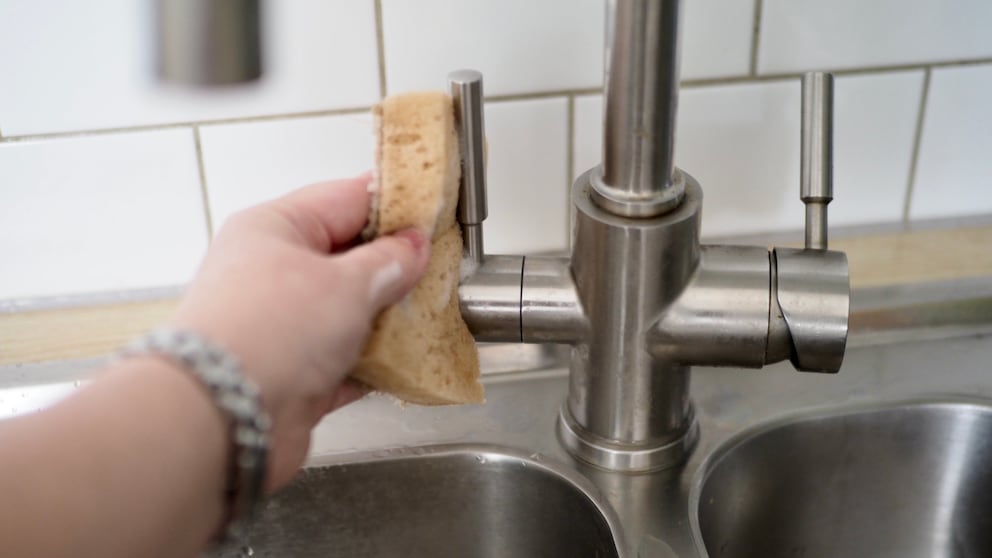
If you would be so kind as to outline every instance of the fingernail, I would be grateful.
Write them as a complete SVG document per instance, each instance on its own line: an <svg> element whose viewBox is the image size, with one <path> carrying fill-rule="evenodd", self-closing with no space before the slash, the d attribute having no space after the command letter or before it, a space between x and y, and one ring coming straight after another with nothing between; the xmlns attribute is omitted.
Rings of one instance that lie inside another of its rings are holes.
<svg viewBox="0 0 992 558"><path fill-rule="evenodd" d="M396 236L408 242L415 251L420 252L426 241L426 236L420 230L410 228L400 231L396 233Z"/></svg>

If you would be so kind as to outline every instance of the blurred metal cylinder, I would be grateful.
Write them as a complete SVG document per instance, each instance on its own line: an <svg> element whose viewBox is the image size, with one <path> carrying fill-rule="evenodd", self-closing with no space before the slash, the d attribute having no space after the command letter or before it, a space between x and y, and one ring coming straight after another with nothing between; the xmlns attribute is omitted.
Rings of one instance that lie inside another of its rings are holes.
<svg viewBox="0 0 992 558"><path fill-rule="evenodd" d="M232 85L257 80L262 72L260 17L260 0L156 0L157 51L157 69L160 79L185 85L206 86Z"/></svg>

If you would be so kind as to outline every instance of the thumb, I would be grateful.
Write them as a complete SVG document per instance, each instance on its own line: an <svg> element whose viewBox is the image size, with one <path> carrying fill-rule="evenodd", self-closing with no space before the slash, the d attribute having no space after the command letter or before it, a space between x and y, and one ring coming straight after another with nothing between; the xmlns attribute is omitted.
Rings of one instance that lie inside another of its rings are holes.
<svg viewBox="0 0 992 558"><path fill-rule="evenodd" d="M423 233L414 229L407 229L388 236L380 237L369 243L354 247L336 258L341 264L358 274L358 283L366 285L368 301L372 306L374 315L388 306L399 302L414 286L426 270L430 254L430 244Z"/></svg>

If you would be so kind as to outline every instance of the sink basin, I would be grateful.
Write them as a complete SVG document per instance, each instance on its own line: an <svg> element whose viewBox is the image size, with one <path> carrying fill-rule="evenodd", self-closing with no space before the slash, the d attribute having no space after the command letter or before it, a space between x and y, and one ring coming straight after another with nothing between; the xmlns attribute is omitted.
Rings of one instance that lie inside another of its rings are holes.
<svg viewBox="0 0 992 558"><path fill-rule="evenodd" d="M347 557L550 557L618 557L616 522L610 516L611 510L598 504L595 487L580 475L540 458L490 446L436 446L347 458L351 462L307 467L293 483L270 500L257 519L249 537L251 552L234 547L218 549L212 556Z"/></svg>
<svg viewBox="0 0 992 558"><path fill-rule="evenodd" d="M732 439L713 455L696 482L691 505L696 507L696 533L710 557L804 557L992 557L992 407L977 403L945 401L910 403L852 410L837 414L814 416L763 426Z"/></svg>

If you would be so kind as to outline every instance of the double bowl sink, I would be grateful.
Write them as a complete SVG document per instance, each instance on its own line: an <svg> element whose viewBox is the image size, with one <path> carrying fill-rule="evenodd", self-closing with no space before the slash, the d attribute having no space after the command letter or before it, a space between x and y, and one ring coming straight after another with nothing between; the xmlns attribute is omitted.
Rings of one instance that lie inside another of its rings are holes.
<svg viewBox="0 0 992 558"><path fill-rule="evenodd" d="M458 409L402 408L383 400L367 400L326 419L314 437L317 453L297 480L267 503L251 530L248 547L231 546L215 550L214 556L470 557L838 557L992 557L992 364L992 339L973 337L850 350L844 370L837 376L805 375L781 366L762 371L695 369L693 395L702 433L697 448L682 467L650 474L617 474L594 469L568 458L554 439L553 421L567 388L567 372L560 369L493 376L488 382L488 405Z"/></svg>

